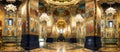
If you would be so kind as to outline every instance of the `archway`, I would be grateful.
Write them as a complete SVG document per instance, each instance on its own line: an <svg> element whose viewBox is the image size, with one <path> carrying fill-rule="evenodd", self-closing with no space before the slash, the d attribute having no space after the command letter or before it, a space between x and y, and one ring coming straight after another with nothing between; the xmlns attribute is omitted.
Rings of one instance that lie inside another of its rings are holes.
<svg viewBox="0 0 120 52"><path fill-rule="evenodd" d="M66 32L65 28L67 27L67 23L66 22L63 18L59 18L59 19L56 24L57 26L58 36L57 41L65 41L66 35L67 32Z"/></svg>

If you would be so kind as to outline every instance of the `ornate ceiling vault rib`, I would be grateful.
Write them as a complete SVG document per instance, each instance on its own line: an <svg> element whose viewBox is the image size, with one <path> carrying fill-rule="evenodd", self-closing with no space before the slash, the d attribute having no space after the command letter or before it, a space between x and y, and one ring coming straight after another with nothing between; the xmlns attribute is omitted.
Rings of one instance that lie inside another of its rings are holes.
<svg viewBox="0 0 120 52"><path fill-rule="evenodd" d="M59 1L48 0L44 0L49 4L60 5L67 5L76 4L81 1L83 0L77 0L65 1L61 1L63 2Z"/></svg>
<svg viewBox="0 0 120 52"><path fill-rule="evenodd" d="M103 3L114 4L116 1L116 3L120 3L120 0L97 0L101 2L99 3Z"/></svg>

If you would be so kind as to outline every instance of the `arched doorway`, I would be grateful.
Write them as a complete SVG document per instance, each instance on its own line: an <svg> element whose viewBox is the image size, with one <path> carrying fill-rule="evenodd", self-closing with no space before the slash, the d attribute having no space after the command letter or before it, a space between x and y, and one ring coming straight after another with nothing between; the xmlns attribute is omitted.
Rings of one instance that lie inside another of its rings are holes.
<svg viewBox="0 0 120 52"><path fill-rule="evenodd" d="M58 33L57 41L65 41L67 31L64 29L67 27L67 23L66 22L63 18L59 18L59 19L56 24L57 25L57 29Z"/></svg>

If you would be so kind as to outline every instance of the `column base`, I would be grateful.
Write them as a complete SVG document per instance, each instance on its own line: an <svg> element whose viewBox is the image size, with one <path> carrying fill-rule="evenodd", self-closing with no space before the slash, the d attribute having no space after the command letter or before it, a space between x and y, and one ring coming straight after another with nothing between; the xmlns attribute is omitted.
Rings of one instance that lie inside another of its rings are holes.
<svg viewBox="0 0 120 52"><path fill-rule="evenodd" d="M93 50L99 50L97 49L101 48L101 37L97 36L86 36L85 39L85 46L84 44L85 48Z"/></svg>
<svg viewBox="0 0 120 52"><path fill-rule="evenodd" d="M34 49L39 48L39 39L38 41L39 37L38 35L25 34L22 35L21 43L21 47L26 50L30 50Z"/></svg>

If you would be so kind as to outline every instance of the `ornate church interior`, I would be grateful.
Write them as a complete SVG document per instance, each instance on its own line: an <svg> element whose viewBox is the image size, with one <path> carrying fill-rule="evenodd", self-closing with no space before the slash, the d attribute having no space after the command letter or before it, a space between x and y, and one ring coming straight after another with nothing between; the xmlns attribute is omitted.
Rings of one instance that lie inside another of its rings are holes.
<svg viewBox="0 0 120 52"><path fill-rule="evenodd" d="M0 0L0 52L120 52L120 0Z"/></svg>

